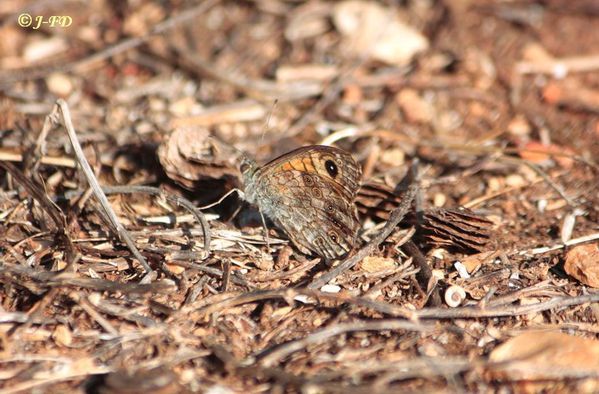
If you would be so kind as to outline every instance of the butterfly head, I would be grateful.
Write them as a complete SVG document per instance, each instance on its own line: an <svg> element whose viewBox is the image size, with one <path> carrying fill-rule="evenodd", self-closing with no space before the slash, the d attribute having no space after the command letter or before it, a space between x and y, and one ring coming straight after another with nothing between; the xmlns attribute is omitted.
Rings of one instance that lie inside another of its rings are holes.
<svg viewBox="0 0 599 394"><path fill-rule="evenodd" d="M244 180L247 180L251 178L255 172L257 168L257 165L255 161L244 154L241 159L241 162L239 168Z"/></svg>

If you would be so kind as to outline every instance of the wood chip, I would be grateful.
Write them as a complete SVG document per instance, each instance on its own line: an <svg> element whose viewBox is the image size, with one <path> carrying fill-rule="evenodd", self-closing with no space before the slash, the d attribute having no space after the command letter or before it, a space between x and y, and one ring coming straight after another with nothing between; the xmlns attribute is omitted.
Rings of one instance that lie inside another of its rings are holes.
<svg viewBox="0 0 599 394"><path fill-rule="evenodd" d="M368 256L362 261L361 266L362 270L367 271L365 272L371 273L378 272L395 268L396 265L394 260L390 258L381 257L375 256Z"/></svg>

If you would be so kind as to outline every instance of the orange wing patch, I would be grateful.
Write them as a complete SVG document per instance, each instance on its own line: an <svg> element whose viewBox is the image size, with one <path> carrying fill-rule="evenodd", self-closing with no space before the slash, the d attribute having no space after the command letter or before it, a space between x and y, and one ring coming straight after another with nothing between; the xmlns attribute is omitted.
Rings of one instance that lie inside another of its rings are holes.
<svg viewBox="0 0 599 394"><path fill-rule="evenodd" d="M308 173L315 174L316 172L316 168L314 167L314 163L311 157L307 157L302 159L302 163L304 168L304 171Z"/></svg>
<svg viewBox="0 0 599 394"><path fill-rule="evenodd" d="M281 164L280 168L284 171L289 171L293 170L303 172L310 173L314 173L316 170L310 158L297 158L288 161Z"/></svg>

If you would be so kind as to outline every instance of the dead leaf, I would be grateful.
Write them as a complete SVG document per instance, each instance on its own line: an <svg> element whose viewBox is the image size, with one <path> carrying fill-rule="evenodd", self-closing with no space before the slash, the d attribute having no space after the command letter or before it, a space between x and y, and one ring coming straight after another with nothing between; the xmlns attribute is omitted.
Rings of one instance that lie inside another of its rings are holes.
<svg viewBox="0 0 599 394"><path fill-rule="evenodd" d="M599 288L599 244L584 244L572 248L566 255L566 260L564 266L565 271L571 276L584 284L595 288Z"/></svg>
<svg viewBox="0 0 599 394"><path fill-rule="evenodd" d="M168 177L184 187L191 190L195 189L198 181L213 179L221 179L227 177L234 179L239 179L240 175L237 165L238 159L240 154L228 145L210 137L210 133L205 127L182 127L174 130L171 134L160 146L158 150L158 156L161 164Z"/></svg>
<svg viewBox="0 0 599 394"><path fill-rule="evenodd" d="M558 332L546 331L529 331L511 339L494 349L489 357L490 361L498 364L493 367L492 373L495 378L517 380L539 380L556 378L577 377L587 374L595 375L599 369L599 341L573 336Z"/></svg>

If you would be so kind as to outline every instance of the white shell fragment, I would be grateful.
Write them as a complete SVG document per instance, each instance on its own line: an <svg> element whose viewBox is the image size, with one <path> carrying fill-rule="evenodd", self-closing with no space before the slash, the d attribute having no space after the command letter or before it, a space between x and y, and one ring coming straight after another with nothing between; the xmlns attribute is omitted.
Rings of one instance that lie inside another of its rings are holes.
<svg viewBox="0 0 599 394"><path fill-rule="evenodd" d="M466 292L462 287L455 285L451 285L445 292L444 297L445 301L448 306L453 308L459 306L463 302L466 297Z"/></svg>

